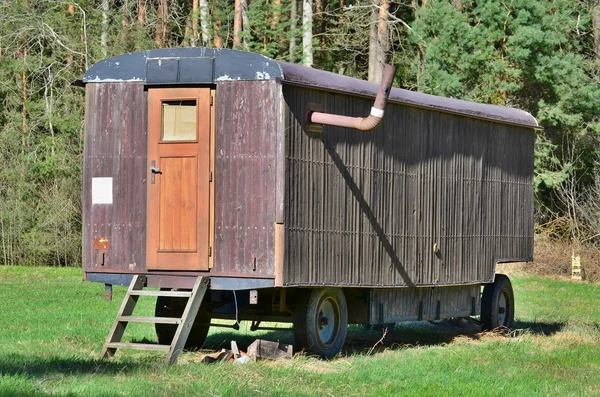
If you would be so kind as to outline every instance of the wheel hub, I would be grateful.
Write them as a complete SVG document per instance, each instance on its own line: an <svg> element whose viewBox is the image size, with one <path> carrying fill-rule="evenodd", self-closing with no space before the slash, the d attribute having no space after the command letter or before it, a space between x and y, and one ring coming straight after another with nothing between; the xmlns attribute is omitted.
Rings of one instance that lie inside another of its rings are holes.
<svg viewBox="0 0 600 397"><path fill-rule="evenodd" d="M319 313L318 323L319 329L323 329L323 327L328 325L329 323L329 318L323 315L323 311L321 310Z"/></svg>
<svg viewBox="0 0 600 397"><path fill-rule="evenodd" d="M502 293L499 298L498 305L498 321L499 325L504 326L506 325L506 312L507 302L508 300L505 293Z"/></svg>
<svg viewBox="0 0 600 397"><path fill-rule="evenodd" d="M316 316L317 333L319 342L322 346L329 346L334 342L338 332L339 324L339 310L335 301L331 297L327 297L320 302L317 318Z"/></svg>

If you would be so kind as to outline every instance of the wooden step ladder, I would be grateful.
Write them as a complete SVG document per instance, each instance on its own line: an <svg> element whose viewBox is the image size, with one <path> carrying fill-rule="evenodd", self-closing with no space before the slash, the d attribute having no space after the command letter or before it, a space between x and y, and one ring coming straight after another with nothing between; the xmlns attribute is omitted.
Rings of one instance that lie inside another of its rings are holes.
<svg viewBox="0 0 600 397"><path fill-rule="evenodd" d="M102 358L108 358L113 356L117 349L130 349L167 351L166 364L174 364L184 347L204 296L207 289L208 277L198 277L192 291L169 291L143 290L146 280L144 276L135 275L132 280L115 321L103 347ZM135 343L125 343L120 341L129 322L147 323L172 324L178 325L176 332L170 345ZM133 311L140 296L186 297L188 301L181 318L164 317L153 317L133 316Z"/></svg>

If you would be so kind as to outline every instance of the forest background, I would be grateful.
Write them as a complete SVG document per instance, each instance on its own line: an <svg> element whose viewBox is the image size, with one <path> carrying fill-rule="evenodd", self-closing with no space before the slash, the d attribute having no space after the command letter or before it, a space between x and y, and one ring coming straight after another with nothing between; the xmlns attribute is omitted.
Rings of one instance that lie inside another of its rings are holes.
<svg viewBox="0 0 600 397"><path fill-rule="evenodd" d="M600 249L600 7L600 0L206 0L1 0L0 5L0 265L80 266L81 262L81 190L84 90L70 84L98 60L127 52L168 47L219 47L254 51L270 57L377 82L385 61L399 67L394 86L427 93L519 108L534 114L543 129L537 132L535 170L536 232L547 239Z"/></svg>

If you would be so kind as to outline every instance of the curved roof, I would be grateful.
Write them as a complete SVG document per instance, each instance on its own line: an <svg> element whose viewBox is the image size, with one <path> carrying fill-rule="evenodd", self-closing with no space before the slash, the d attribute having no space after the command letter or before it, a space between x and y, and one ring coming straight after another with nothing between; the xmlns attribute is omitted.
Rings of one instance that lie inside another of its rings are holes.
<svg viewBox="0 0 600 397"><path fill-rule="evenodd" d="M213 84L218 81L229 80L281 80L283 84L287 84L368 97L376 97L378 85L361 80L299 65L272 60L259 54L227 49L199 48L176 48L153 50L126 54L106 59L95 64L84 74L83 83L94 83L128 81L138 81L148 85ZM503 123L533 128L540 128L534 117L525 111L501 106L477 103L431 95L397 88L392 88L389 98L390 102Z"/></svg>
<svg viewBox="0 0 600 397"><path fill-rule="evenodd" d="M92 83L134 81L139 81L149 85L160 84L203 84L226 80L270 80L284 77L278 63L260 54L226 49L202 48L172 48L130 53L106 59L95 64L84 74L83 83Z"/></svg>

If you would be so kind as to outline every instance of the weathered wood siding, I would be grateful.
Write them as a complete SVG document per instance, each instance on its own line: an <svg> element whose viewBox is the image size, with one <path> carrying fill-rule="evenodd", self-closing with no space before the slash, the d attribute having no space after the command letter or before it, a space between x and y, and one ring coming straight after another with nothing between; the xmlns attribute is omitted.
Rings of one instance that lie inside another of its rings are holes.
<svg viewBox="0 0 600 397"><path fill-rule="evenodd" d="M373 100L285 85L282 91L287 105L286 113L285 257L283 280L285 285L324 284L328 285L397 286L448 285L492 281L496 261L531 260L533 252L533 130L389 103L382 124L371 133L325 126L323 133L306 133L305 122L308 103L323 104L325 112L353 116L367 116Z"/></svg>
<svg viewBox="0 0 600 397"><path fill-rule="evenodd" d="M146 223L147 97L143 84L127 83L86 84L86 98L83 185L83 261L85 270L95 272L110 271L119 273L145 271L146 241L145 237ZM92 179L98 177L113 177L113 204L92 204ZM94 250L93 241L101 237L108 238L110 245L110 249L103 251ZM104 253L104 265L102 265L102 253Z"/></svg>
<svg viewBox="0 0 600 397"><path fill-rule="evenodd" d="M274 225L276 221L277 176L277 133L281 128L281 90L277 81L225 81L217 83L216 96L216 115L215 210L215 253L213 274L274 278ZM281 180L280 196L283 197L283 181Z"/></svg>
<svg viewBox="0 0 600 397"><path fill-rule="evenodd" d="M407 321L428 321L453 317L466 317L480 313L481 301L480 285L466 285L465 286L421 287L373 289L371 293L369 312L369 322L373 324L392 323Z"/></svg>

